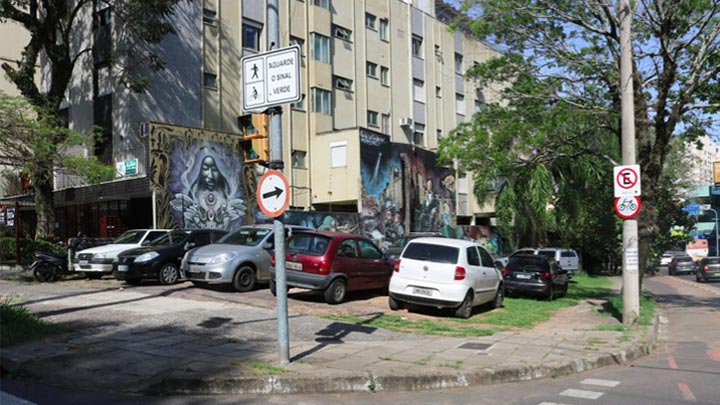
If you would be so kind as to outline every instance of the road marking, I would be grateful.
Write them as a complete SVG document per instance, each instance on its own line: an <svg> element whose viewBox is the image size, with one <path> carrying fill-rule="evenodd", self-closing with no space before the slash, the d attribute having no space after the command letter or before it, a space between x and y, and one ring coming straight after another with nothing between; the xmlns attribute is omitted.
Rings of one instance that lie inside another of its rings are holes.
<svg viewBox="0 0 720 405"><path fill-rule="evenodd" d="M673 356L671 355L669 356L668 357L668 364L671 369L678 369L678 366Z"/></svg>
<svg viewBox="0 0 720 405"><path fill-rule="evenodd" d="M568 405L566 404L550 402L543 402L538 405Z"/></svg>
<svg viewBox="0 0 720 405"><path fill-rule="evenodd" d="M716 361L720 361L720 351L718 350L710 349L706 351L706 353L710 359Z"/></svg>
<svg viewBox="0 0 720 405"><path fill-rule="evenodd" d="M580 382L581 384L594 385L608 387L615 387L620 384L620 381L605 380L599 379L586 379Z"/></svg>
<svg viewBox="0 0 720 405"><path fill-rule="evenodd" d="M568 389L558 394L562 396L567 396L576 398L591 399L597 399L601 397L605 393L600 392L583 390L572 389Z"/></svg>
<svg viewBox="0 0 720 405"><path fill-rule="evenodd" d="M696 398L687 384L680 382L682 383L678 383L678 387L682 394L684 399L687 401L696 402Z"/></svg>

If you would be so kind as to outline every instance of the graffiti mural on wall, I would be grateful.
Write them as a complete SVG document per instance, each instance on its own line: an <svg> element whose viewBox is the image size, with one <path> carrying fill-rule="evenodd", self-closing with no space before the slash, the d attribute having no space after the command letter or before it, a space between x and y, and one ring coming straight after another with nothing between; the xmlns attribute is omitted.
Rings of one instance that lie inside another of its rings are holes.
<svg viewBox="0 0 720 405"><path fill-rule="evenodd" d="M237 152L240 138L236 135L189 128L150 123L149 127L151 151L151 164L152 182L157 196L158 226L162 228L215 228L231 230L247 223L254 223L257 210L254 196L257 178L254 165L244 165L242 159Z"/></svg>
<svg viewBox="0 0 720 405"><path fill-rule="evenodd" d="M415 148L411 145L391 143L388 136L362 129L360 133L361 140L362 220L364 233L385 247L407 232L435 232L451 237L463 237L461 228L455 226L455 176L452 170L438 165L435 153L419 148Z"/></svg>
<svg viewBox="0 0 720 405"><path fill-rule="evenodd" d="M344 232L361 234L357 213L318 212L296 211L286 211L282 218L283 222L290 225L297 225L319 230Z"/></svg>

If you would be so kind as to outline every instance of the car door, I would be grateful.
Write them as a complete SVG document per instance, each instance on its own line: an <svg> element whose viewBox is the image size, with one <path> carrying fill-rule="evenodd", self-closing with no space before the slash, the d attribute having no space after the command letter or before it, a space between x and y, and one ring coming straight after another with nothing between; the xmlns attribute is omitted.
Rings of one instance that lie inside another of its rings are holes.
<svg viewBox="0 0 720 405"><path fill-rule="evenodd" d="M478 250L478 247L473 245L465 247L465 263L460 265L466 267L466 279L469 285L471 285L475 296L475 302L482 302L484 292L487 288L487 277L482 268L480 254Z"/></svg>
<svg viewBox="0 0 720 405"><path fill-rule="evenodd" d="M392 268L384 258L382 253L372 242L362 239L357 240L362 263L362 276L364 283L364 287L371 289L387 287L388 281L392 271Z"/></svg>
<svg viewBox="0 0 720 405"><path fill-rule="evenodd" d="M333 267L333 271L344 274L347 278L347 290L353 290L364 289L367 282L364 278L362 261L359 256L357 244L355 238L349 238L343 240L337 245Z"/></svg>
<svg viewBox="0 0 720 405"><path fill-rule="evenodd" d="M486 300L493 299L500 282L501 276L494 264L494 261L491 255L482 247L478 247L480 255L483 277L483 294Z"/></svg>

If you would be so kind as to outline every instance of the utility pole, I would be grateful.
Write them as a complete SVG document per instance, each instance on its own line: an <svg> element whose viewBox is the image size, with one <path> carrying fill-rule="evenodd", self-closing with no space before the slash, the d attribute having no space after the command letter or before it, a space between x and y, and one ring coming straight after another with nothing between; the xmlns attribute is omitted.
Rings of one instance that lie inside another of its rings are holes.
<svg viewBox="0 0 720 405"><path fill-rule="evenodd" d="M633 67L632 62L632 42L631 33L632 11L627 0L618 0L618 15L620 22L620 42L621 56L620 60L621 82L621 131L622 161L623 165L636 165L634 109L634 88L632 78ZM632 325L639 316L639 295L638 224L636 219L623 219L623 286L622 290L623 302L623 325Z"/></svg>

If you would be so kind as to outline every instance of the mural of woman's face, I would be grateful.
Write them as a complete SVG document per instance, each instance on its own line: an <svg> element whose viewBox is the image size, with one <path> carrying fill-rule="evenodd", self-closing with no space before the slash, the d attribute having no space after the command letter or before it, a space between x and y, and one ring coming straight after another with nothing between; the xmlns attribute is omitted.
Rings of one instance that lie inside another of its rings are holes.
<svg viewBox="0 0 720 405"><path fill-rule="evenodd" d="M202 162L200 174L201 182L208 190L213 191L215 187L219 185L220 181L220 174L216 164L214 158L210 156L206 156Z"/></svg>

